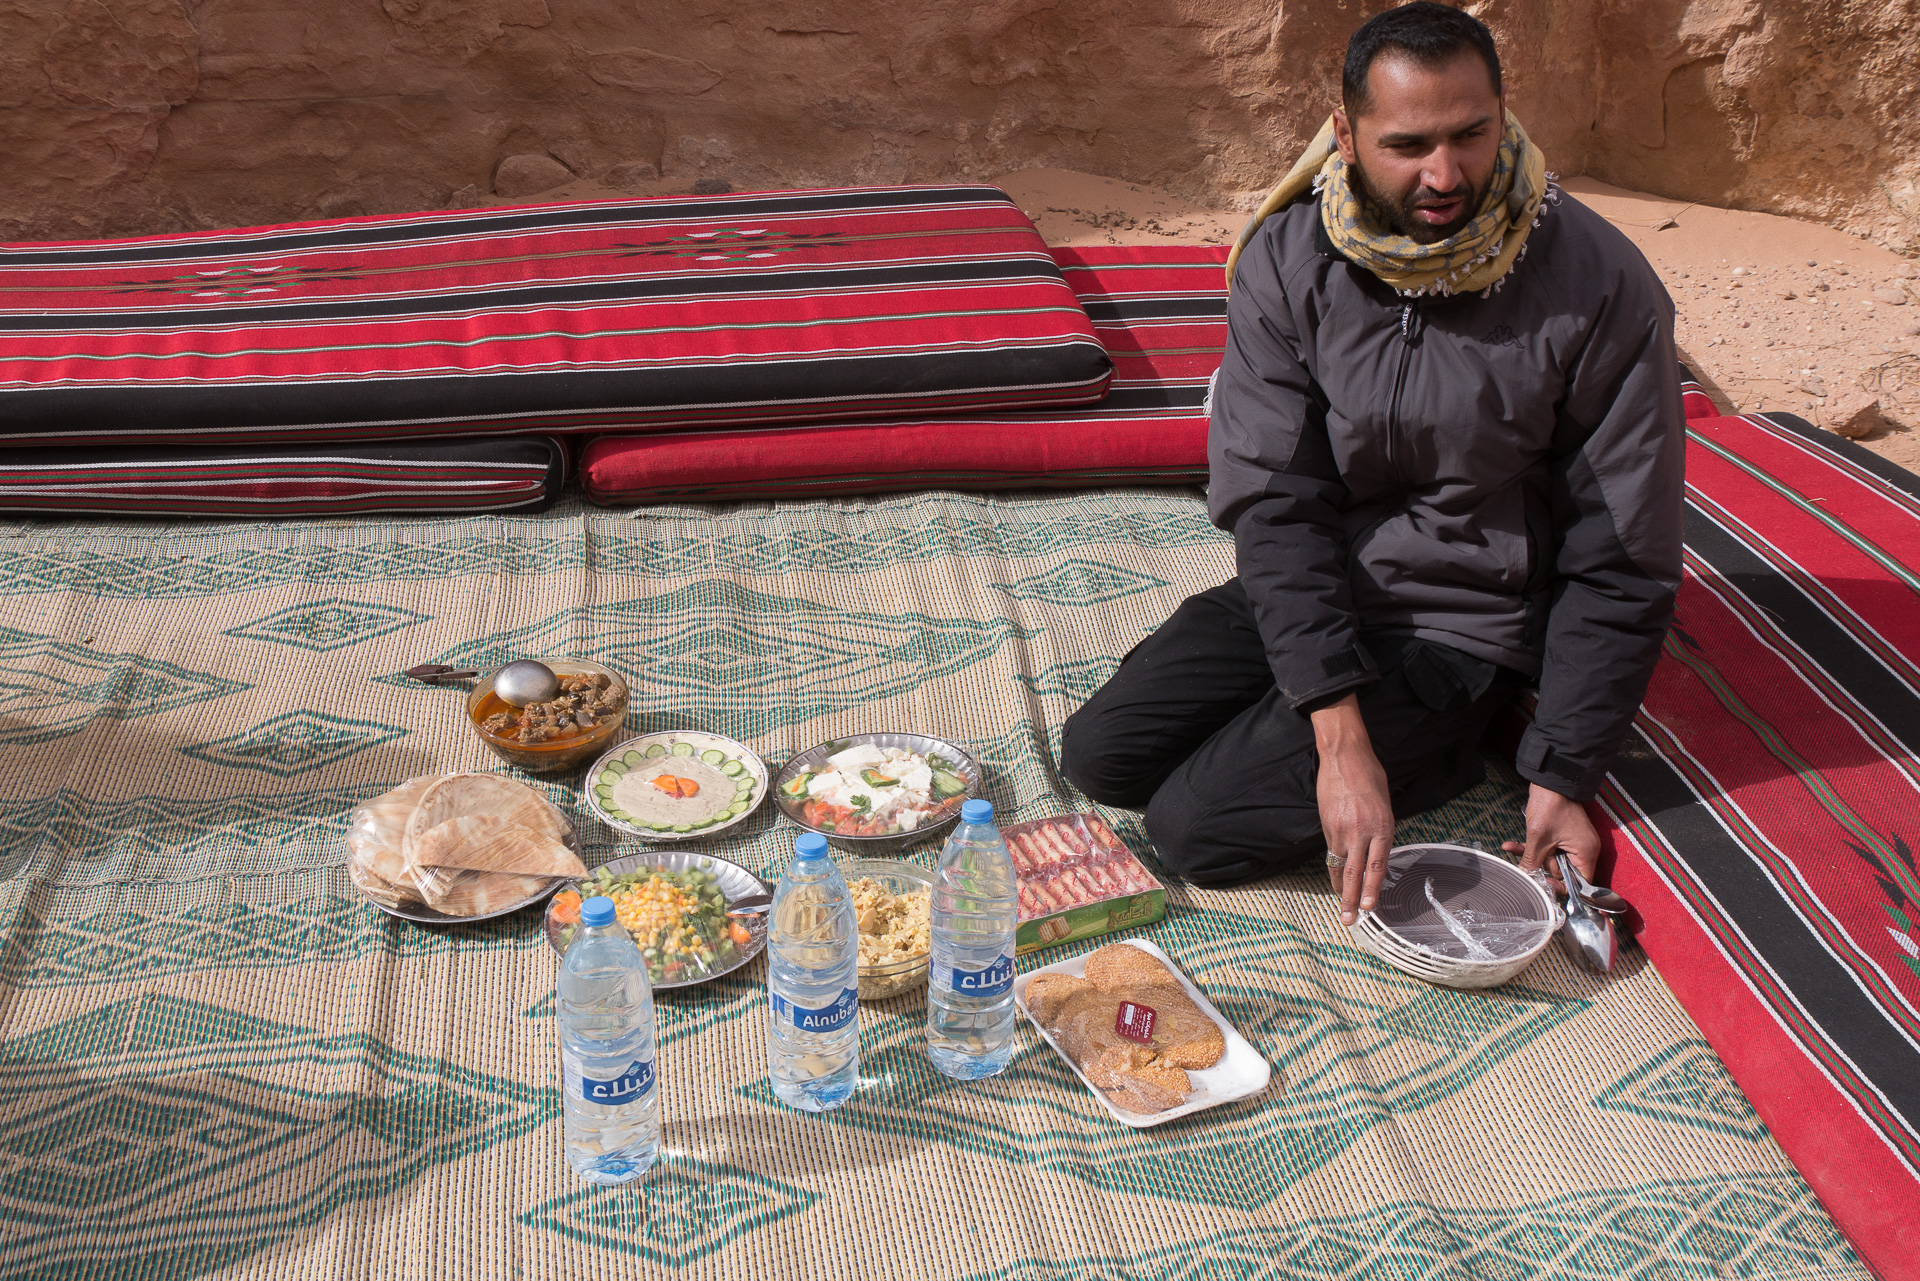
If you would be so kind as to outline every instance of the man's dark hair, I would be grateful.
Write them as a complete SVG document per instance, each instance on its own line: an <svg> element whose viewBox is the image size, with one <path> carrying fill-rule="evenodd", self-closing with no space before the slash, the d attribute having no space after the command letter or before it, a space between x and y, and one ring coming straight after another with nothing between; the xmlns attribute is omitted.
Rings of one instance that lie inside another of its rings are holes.
<svg viewBox="0 0 1920 1281"><path fill-rule="evenodd" d="M1377 15L1354 32L1347 47L1342 80L1343 105L1350 121L1369 108L1368 76L1373 63L1382 53L1391 52L1425 68L1434 68L1450 62L1464 52L1478 53L1486 64L1496 96L1502 89L1501 67L1493 38L1487 27L1472 15L1432 0L1417 0Z"/></svg>

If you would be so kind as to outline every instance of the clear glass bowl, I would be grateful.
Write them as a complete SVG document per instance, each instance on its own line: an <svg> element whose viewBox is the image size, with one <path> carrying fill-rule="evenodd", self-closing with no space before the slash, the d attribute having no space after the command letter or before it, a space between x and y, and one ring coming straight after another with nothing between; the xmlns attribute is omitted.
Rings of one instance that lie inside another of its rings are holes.
<svg viewBox="0 0 1920 1281"><path fill-rule="evenodd" d="M930 951L924 950L916 954L883 964L870 965L864 962L858 967L859 998L864 1001L889 999L913 991L927 983L930 964ZM849 885L862 878L870 878L884 887L893 896L926 894L930 896L934 875L931 870L901 861L884 859L851 859L841 863L841 871Z"/></svg>
<svg viewBox="0 0 1920 1281"><path fill-rule="evenodd" d="M590 660L568 657L541 657L536 660L551 668L558 676L603 674L610 679L609 690L614 699L614 709L584 732L543 743L526 743L485 730L481 722L498 710L512 710L492 696L496 666L481 673L466 701L466 714L469 725L480 740L504 760L531 773L551 773L571 769L598 755L622 729L630 698L628 687L619 674L610 668Z"/></svg>

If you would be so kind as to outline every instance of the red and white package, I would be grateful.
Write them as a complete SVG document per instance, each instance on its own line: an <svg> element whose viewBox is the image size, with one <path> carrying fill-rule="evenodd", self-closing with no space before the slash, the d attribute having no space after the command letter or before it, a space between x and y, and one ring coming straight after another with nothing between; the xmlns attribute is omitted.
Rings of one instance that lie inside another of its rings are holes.
<svg viewBox="0 0 1920 1281"><path fill-rule="evenodd" d="M1023 822L1002 829L1019 878L1020 920L1030 920L1112 898L1149 892L1160 886L1099 816L1085 813Z"/></svg>

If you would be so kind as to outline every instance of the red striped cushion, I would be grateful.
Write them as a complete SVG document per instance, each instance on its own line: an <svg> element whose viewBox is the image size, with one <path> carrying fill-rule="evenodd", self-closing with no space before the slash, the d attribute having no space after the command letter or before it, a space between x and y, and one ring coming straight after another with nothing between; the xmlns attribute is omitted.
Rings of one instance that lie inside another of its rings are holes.
<svg viewBox="0 0 1920 1281"><path fill-rule="evenodd" d="M1206 421L1203 410L1208 378L1218 366L1225 339L1224 248L1182 246L1058 249L1052 252L1115 363L1111 390L1104 402L1068 411L984 414L782 430L681 432L597 439L586 449L582 472L590 499L607 504L672 498L721 499L828 493L866 493L929 487L975 489L1124 482L1190 482L1206 478Z"/></svg>
<svg viewBox="0 0 1920 1281"><path fill-rule="evenodd" d="M1684 414L1689 421L1720 416L1720 411L1705 388L1689 370L1681 366Z"/></svg>
<svg viewBox="0 0 1920 1281"><path fill-rule="evenodd" d="M1084 403L1103 394L1112 366L1032 225L1005 194L991 187L897 187L586 203L372 218L114 241L0 246L0 443L341 439L712 426Z"/></svg>
<svg viewBox="0 0 1920 1281"><path fill-rule="evenodd" d="M543 437L493 437L480 440L424 441L384 446L258 447L243 449L23 449L0 451L0 510L12 513L237 516L340 515L381 512L537 511L558 496L565 478L565 451L559 441Z"/></svg>

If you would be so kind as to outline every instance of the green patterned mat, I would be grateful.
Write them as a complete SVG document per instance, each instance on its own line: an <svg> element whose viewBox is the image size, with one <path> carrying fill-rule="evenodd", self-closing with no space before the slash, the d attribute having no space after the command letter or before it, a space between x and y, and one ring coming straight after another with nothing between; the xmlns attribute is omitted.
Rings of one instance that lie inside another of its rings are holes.
<svg viewBox="0 0 1920 1281"><path fill-rule="evenodd" d="M1268 1094L1147 1132L1118 1126L1028 1028L1004 1077L965 1087L932 1073L920 1049L923 1008L909 997L863 1011L863 1085L852 1105L822 1120L774 1105L764 1080L764 965L659 1005L665 1163L640 1189L592 1190L569 1176L560 1153L551 995L555 966L532 914L455 930L393 922L354 897L343 869L345 816L355 802L425 770L494 767L463 726L458 693L413 687L395 674L413 664L571 651L616 665L634 685L634 730L694 726L745 738L771 761L859 728L926 728L972 745L1003 817L1030 817L1082 807L1053 767L1059 723L1184 596L1228 577L1233 554L1190 491L1031 497L931 495L875 500L403 522L214 526L0 525L0 914L0 1278L804 1277L1147 1278L1864 1278L1865 1272L1640 953L1599 984L1551 949L1513 985L1471 996L1401 978L1349 944L1320 879L1296 876L1224 893L1171 884L1169 919L1149 930L1276 1067ZM1521 830L1511 775L1406 826L1402 836L1497 841ZM790 838L764 811L713 850L770 871ZM637 848L584 820L590 864ZM1141 841L1137 815L1112 814L1122 833Z"/></svg>

